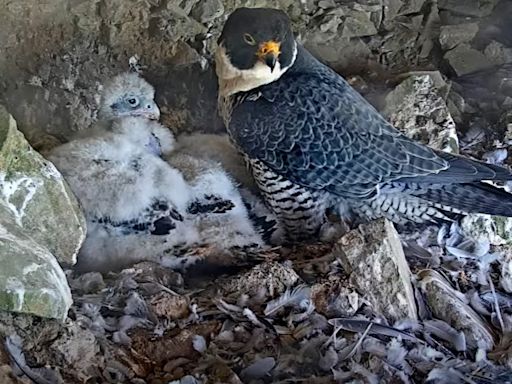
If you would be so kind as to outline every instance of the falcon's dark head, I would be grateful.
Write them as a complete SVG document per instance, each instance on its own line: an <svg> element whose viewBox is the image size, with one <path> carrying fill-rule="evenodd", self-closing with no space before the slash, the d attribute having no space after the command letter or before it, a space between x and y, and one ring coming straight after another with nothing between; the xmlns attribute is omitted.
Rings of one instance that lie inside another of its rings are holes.
<svg viewBox="0 0 512 384"><path fill-rule="evenodd" d="M145 80L136 73L124 73L115 77L105 85L102 93L99 117L104 119L108 119L131 116L139 116L154 120L158 120L160 116L160 111L154 99L154 88Z"/></svg>
<svg viewBox="0 0 512 384"><path fill-rule="evenodd" d="M218 41L219 48L216 53L216 70L222 88L222 82L236 80L236 85L232 83L229 93L240 90L245 91L277 80L294 62L297 50L289 18L284 11L268 8L238 8L228 17Z"/></svg>

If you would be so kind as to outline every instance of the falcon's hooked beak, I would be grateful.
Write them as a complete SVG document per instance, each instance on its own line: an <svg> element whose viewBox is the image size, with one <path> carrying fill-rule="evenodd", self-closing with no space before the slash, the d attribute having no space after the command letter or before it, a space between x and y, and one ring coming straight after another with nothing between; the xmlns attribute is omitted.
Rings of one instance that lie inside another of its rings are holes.
<svg viewBox="0 0 512 384"><path fill-rule="evenodd" d="M257 53L258 58L270 68L271 72L273 72L279 56L281 52L280 49L280 43L272 40L260 44L259 49Z"/></svg>

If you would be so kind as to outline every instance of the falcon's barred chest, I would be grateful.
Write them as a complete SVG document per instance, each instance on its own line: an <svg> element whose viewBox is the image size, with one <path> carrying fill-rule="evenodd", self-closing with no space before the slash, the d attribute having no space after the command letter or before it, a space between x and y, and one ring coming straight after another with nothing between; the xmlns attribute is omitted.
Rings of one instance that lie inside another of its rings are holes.
<svg viewBox="0 0 512 384"><path fill-rule="evenodd" d="M219 108L231 140L244 157L267 204L275 212L292 239L303 240L317 233L326 221L326 209L337 211L343 219L386 217L397 223L412 221L418 223L450 219L453 213L483 213L512 217L512 195L483 182L490 180L512 180L512 173L504 168L435 150L410 139L394 127L338 73L322 63L295 41L288 16L283 11L267 8L241 8L230 15L219 38L219 48L216 54L216 71L219 81Z"/></svg>
<svg viewBox="0 0 512 384"><path fill-rule="evenodd" d="M252 158L243 151L233 138L230 128L230 123L233 111L244 103L250 103L259 98L259 94L242 93L231 96L219 98L219 110L232 142L242 153L246 163L250 170L266 203L283 224L290 240L304 240L316 235L326 221L326 210L332 208L339 212L347 214L351 217L355 215L362 219L375 219L381 217L386 217L396 223L405 224L409 221L418 222L433 221L437 219L449 219L444 213L451 212L459 212L453 208L419 199L415 195L415 187L398 183L384 188L385 193L378 193L371 199L358 201L335 198L326 191L309 188L300 185L275 172L258 159Z"/></svg>
<svg viewBox="0 0 512 384"><path fill-rule="evenodd" d="M266 203L281 221L290 240L302 240L316 235L321 226L325 221L325 212L328 207L328 194L322 191L315 191L294 183L273 171L262 162L249 156L241 151L245 161L253 176ZM243 103L249 103L258 97L247 93L219 98L219 111L229 134L231 115L234 109ZM231 139L232 143L240 150L235 141Z"/></svg>

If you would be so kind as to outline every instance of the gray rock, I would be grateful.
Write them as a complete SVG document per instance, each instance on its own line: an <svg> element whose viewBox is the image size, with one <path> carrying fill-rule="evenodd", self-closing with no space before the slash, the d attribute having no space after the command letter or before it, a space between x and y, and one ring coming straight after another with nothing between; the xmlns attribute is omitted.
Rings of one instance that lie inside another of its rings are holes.
<svg viewBox="0 0 512 384"><path fill-rule="evenodd" d="M320 32L324 33L328 33L337 34L339 25L343 24L342 14L343 16L343 11L340 9L335 9L335 10L327 13L323 16L319 25Z"/></svg>
<svg viewBox="0 0 512 384"><path fill-rule="evenodd" d="M0 310L32 314L43 317L56 318L62 320L66 317L72 302L71 293L64 273L52 253L25 234L23 229L17 225L5 206L0 204L0 266Z"/></svg>
<svg viewBox="0 0 512 384"><path fill-rule="evenodd" d="M176 43L182 38L192 38L199 34L207 32L207 28L189 16L184 10L172 2L169 2L166 8L163 12L164 17L158 20L160 23L159 28L165 32L165 37Z"/></svg>
<svg viewBox="0 0 512 384"><path fill-rule="evenodd" d="M75 264L78 250L85 236L85 221L77 202L57 169L29 146L22 133L17 130L15 120L0 106L0 266L0 310L28 313L43 317L64 319L72 302L71 294L65 275L56 258L66 264Z"/></svg>
<svg viewBox="0 0 512 384"><path fill-rule="evenodd" d="M392 27L394 19L399 15L399 12L403 5L403 1L401 0L388 0L385 7L384 8L383 15L384 19L383 21L386 28L386 29L390 29Z"/></svg>
<svg viewBox="0 0 512 384"><path fill-rule="evenodd" d="M403 132L409 137L435 148L452 153L458 153L458 139L454 121L450 114L447 104L444 99L446 95L446 85L438 72L410 76L386 96L386 105L383 112L392 124Z"/></svg>
<svg viewBox="0 0 512 384"><path fill-rule="evenodd" d="M447 52L444 57L459 76L471 73L483 69L491 67L492 63L484 54L477 50L472 48L467 44L460 44L455 48Z"/></svg>
<svg viewBox="0 0 512 384"><path fill-rule="evenodd" d="M344 266L350 274L351 283L357 288L363 300L367 300L377 312L382 314L391 322L404 318L417 319L417 312L411 280L411 273L407 264L399 237L392 223L383 219L381 219L361 226L343 236L338 242L344 254Z"/></svg>
<svg viewBox="0 0 512 384"><path fill-rule="evenodd" d="M77 201L61 174L57 170L55 166L30 147L22 133L17 130L16 123L12 116L0 105L0 204L5 208L4 212L5 220L11 220L42 247L46 248L51 253L62 263L70 265L75 264L77 253L85 237L86 231L85 220Z"/></svg>
<svg viewBox="0 0 512 384"><path fill-rule="evenodd" d="M399 10L399 14L402 15L406 15L414 13L419 13L422 9L423 5L425 4L426 0L405 0L403 5L402 6Z"/></svg>
<svg viewBox="0 0 512 384"><path fill-rule="evenodd" d="M221 16L224 12L224 7L223 3L219 0L208 0L204 1L200 1L192 10L192 16L199 21L203 23L209 22Z"/></svg>
<svg viewBox="0 0 512 384"><path fill-rule="evenodd" d="M466 0L462 1L458 0L439 0L438 3L439 9L449 11L455 14L466 16L482 17L490 15L492 11L498 2L498 0Z"/></svg>
<svg viewBox="0 0 512 384"><path fill-rule="evenodd" d="M449 112L457 125L463 123L463 113L468 112L468 106L465 101L463 97L452 89L450 89L449 92L448 97L446 101L448 108Z"/></svg>
<svg viewBox="0 0 512 384"><path fill-rule="evenodd" d="M346 16L341 37L345 37L347 38L369 36L374 35L378 32L376 28L370 17L372 13L359 9L354 8L352 9L345 9L344 11Z"/></svg>
<svg viewBox="0 0 512 384"><path fill-rule="evenodd" d="M320 0L318 3L318 7L324 9L334 8L336 5L337 4L333 1L335 0Z"/></svg>
<svg viewBox="0 0 512 384"><path fill-rule="evenodd" d="M462 43L468 43L474 38L477 33L479 29L478 23L466 23L468 24L445 25L440 28L439 42L440 42L442 49L447 50L451 49L457 46Z"/></svg>
<svg viewBox="0 0 512 384"><path fill-rule="evenodd" d="M360 65L368 60L371 56L371 52L367 45L362 42L360 38L354 38L350 39L346 38L338 38L330 40L324 38L325 34L319 33L313 33L306 36L305 47L313 53L316 56L320 58L329 65L335 68L346 68L355 65Z"/></svg>
<svg viewBox="0 0 512 384"><path fill-rule="evenodd" d="M479 241L487 241L492 245L499 245L512 244L512 218L498 216L494 216L482 214L469 214L462 219L461 226L463 233L469 237Z"/></svg>
<svg viewBox="0 0 512 384"><path fill-rule="evenodd" d="M512 62L512 48L509 48L502 44L496 41L493 41L487 45L484 51L485 56L489 59L489 61L496 65L499 65Z"/></svg>
<svg viewBox="0 0 512 384"><path fill-rule="evenodd" d="M428 53L429 49L425 44L432 39L428 36L430 33L430 27L422 27L423 15L407 16L395 18L386 28L393 31L385 36L378 35L378 37L373 38L370 44L372 51L377 50L379 53L379 61L388 66L402 69L409 67L413 67L417 65L419 55L425 55L424 50ZM425 35L422 38L420 31Z"/></svg>
<svg viewBox="0 0 512 384"><path fill-rule="evenodd" d="M485 350L491 350L494 345L494 336L493 332L486 323L469 305L466 301L465 296L451 287L450 285L440 274L433 270L423 270L418 273L419 285L434 316L446 322L456 329L463 332L466 338L467 344L470 348L481 348Z"/></svg>

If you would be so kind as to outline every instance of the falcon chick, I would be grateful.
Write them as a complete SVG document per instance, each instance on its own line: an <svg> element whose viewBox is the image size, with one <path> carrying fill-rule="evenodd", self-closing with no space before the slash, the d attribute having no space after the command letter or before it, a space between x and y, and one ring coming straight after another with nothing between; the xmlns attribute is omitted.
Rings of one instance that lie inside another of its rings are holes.
<svg viewBox="0 0 512 384"><path fill-rule="evenodd" d="M155 154L151 144L154 131L165 130L159 123L140 117L126 117L111 121L109 129L100 134L71 141L52 150L48 157L62 174L81 204L87 219L87 237L80 251L76 268L81 271L92 270L104 271L124 266L137 261L156 258L182 241L199 241L198 235L184 225L183 213L186 209L188 202L188 187L180 172L169 166L165 161ZM167 137L162 142L172 146L172 141Z"/></svg>
<svg viewBox="0 0 512 384"><path fill-rule="evenodd" d="M276 216L264 203L250 171L247 167L242 156L230 141L228 135L224 134L215 134L193 133L191 134L182 134L176 138L176 153L185 154L195 159L201 159L211 164L215 163L222 168L237 185L239 193L248 212L249 218L262 236L266 243L279 244L283 242L284 235L284 230Z"/></svg>
<svg viewBox="0 0 512 384"><path fill-rule="evenodd" d="M99 120L107 121L113 118L117 118L129 116L139 116L154 120L160 119L160 111L154 99L155 92L154 87L143 78L136 73L132 72L127 72L116 76L105 84L102 92L98 117Z"/></svg>
<svg viewBox="0 0 512 384"><path fill-rule="evenodd" d="M385 217L399 224L450 220L453 214L478 213L512 216L512 195L483 181L512 179L512 174L504 168L432 149L408 139L381 116L377 110L358 93L338 74L315 58L294 39L289 18L283 11L266 8L239 8L228 17L218 41L216 56L216 69L219 85L219 108L232 141L243 154L267 203L284 224L291 240L303 240L316 235L324 222L326 209L335 207L344 218L355 217L366 219Z"/></svg>
<svg viewBox="0 0 512 384"><path fill-rule="evenodd" d="M236 189L222 169L201 164L185 156L173 162L182 168L173 167L160 156L176 157L173 153L175 141L171 132L153 119L158 117L158 108L154 102L152 87L143 80L130 74L115 78L104 90L99 116L102 118L94 128L87 131L88 136L77 138L52 150L48 157L61 172L82 205L88 221L88 234L79 256L76 269L80 271L97 270L104 271L121 268L141 260L164 260L167 266L184 266L198 259L193 256L175 257L177 250L198 245L213 245L225 250L235 246L263 245L262 239L247 218L247 214ZM139 107L129 107L131 97L139 100Z"/></svg>

